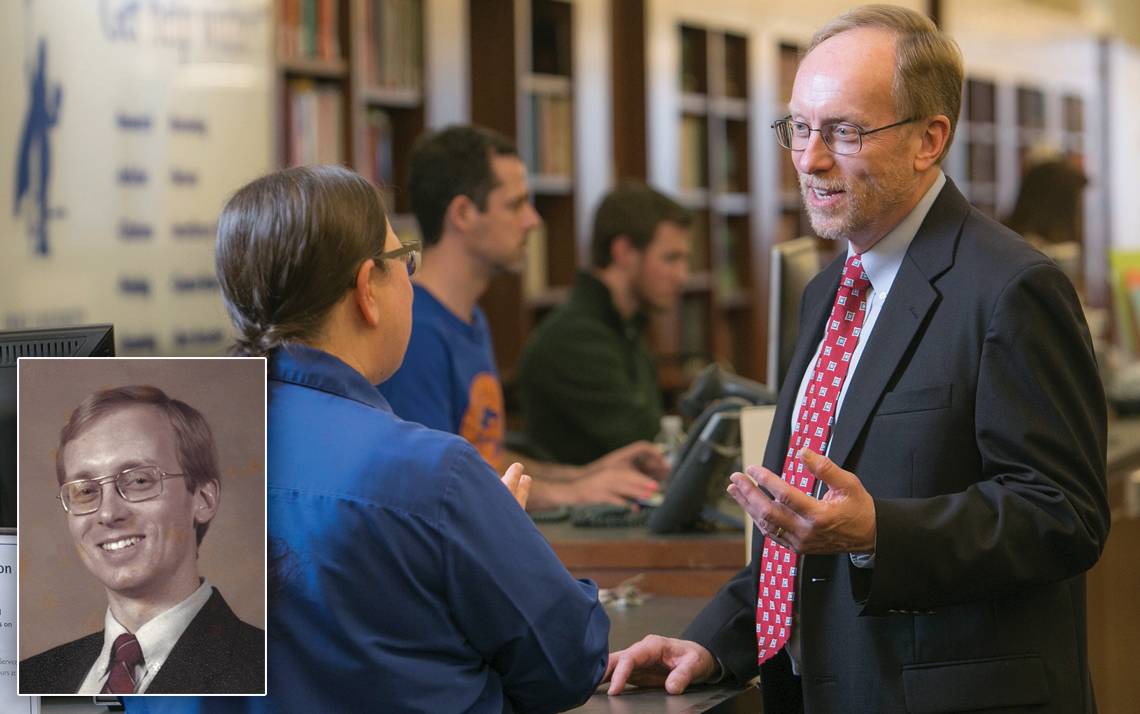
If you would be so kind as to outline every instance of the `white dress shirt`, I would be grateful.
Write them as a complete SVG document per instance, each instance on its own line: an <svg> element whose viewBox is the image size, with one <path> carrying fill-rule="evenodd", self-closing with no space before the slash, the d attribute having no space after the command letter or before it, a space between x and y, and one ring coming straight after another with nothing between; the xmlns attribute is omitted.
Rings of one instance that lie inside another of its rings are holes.
<svg viewBox="0 0 1140 714"><path fill-rule="evenodd" d="M204 578L199 588L181 602L145 623L135 634L143 654L143 664L134 668L135 694L144 693L170 654L175 644L212 594L212 587ZM109 677L110 654L113 643L118 636L129 631L118 622L108 607L105 617L104 641L102 650L77 691L80 694L99 694Z"/></svg>

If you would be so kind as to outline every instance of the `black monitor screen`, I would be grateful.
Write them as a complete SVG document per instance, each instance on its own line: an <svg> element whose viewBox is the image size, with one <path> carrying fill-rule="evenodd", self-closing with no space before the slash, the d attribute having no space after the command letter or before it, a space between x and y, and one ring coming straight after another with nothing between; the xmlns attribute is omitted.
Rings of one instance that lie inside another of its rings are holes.
<svg viewBox="0 0 1140 714"><path fill-rule="evenodd" d="M17 360L21 357L91 357L114 356L113 329L111 325L95 325L81 327L22 331L0 332L0 527L16 527L16 414Z"/></svg>
<svg viewBox="0 0 1140 714"><path fill-rule="evenodd" d="M807 285L820 269L820 260L815 237L802 237L775 245L772 249L769 306L768 387L777 393L788 370L794 350L799 326L799 311L803 293Z"/></svg>

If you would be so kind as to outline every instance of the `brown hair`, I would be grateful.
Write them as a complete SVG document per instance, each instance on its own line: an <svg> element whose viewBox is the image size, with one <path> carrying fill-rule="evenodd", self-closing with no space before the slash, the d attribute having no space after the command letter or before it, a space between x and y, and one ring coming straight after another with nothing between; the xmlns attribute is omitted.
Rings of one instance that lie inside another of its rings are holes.
<svg viewBox="0 0 1140 714"><path fill-rule="evenodd" d="M688 229L694 222L692 213L672 199L640 182L627 180L606 195L595 213L591 249L593 267L606 268L612 261L611 249L614 239L620 236L626 236L637 250L644 251L653 239L658 225L664 221Z"/></svg>
<svg viewBox="0 0 1140 714"><path fill-rule="evenodd" d="M867 5L853 9L826 24L815 33L805 55L827 39L847 31L860 28L882 29L896 35L896 55L892 91L899 119L943 115L950 120L950 132L939 162L943 160L954 138L961 106L964 72L961 52L955 41L942 32L929 18L911 9L889 5Z"/></svg>
<svg viewBox="0 0 1140 714"><path fill-rule="evenodd" d="M1050 160L1033 166L1023 176L1014 208L1005 222L1008 227L1023 235L1038 235L1046 244L1080 240L1081 232L1081 195L1088 182L1086 174L1065 160Z"/></svg>
<svg viewBox="0 0 1140 714"><path fill-rule="evenodd" d="M416 140L411 153L409 183L412 207L420 227L424 248L431 247L440 240L446 211L454 198L460 195L466 195L481 212L486 210L488 194L499 185L491 164L491 158L501 156L518 157L517 147L508 138L493 130L473 125L453 125L438 131L423 134Z"/></svg>
<svg viewBox="0 0 1140 714"><path fill-rule="evenodd" d="M379 189L358 174L339 166L292 167L257 179L237 191L225 204L219 219L215 258L216 270L229 315L239 334L232 353L260 357L274 348L288 343L312 341L318 334L330 309L344 296L362 262L382 252L389 224ZM377 261L378 270L388 270L385 261Z"/></svg>
<svg viewBox="0 0 1140 714"><path fill-rule="evenodd" d="M96 422L113 411L126 407L140 405L155 407L167 417L174 431L179 464L185 475L186 488L191 492L211 481L220 484L221 476L213 436L208 424L201 413L180 400L172 399L157 387L146 385L132 385L102 390L91 394L78 405L61 431L59 447L56 453L56 469L58 483L63 484L66 478L63 457L66 445ZM197 542L200 544L209 526L209 522L196 524Z"/></svg>

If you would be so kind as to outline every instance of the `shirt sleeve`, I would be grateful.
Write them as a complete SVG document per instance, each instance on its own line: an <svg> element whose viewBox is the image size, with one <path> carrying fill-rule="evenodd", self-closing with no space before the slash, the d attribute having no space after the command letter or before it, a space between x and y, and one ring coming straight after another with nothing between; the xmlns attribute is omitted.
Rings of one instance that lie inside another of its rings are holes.
<svg viewBox="0 0 1140 714"><path fill-rule="evenodd" d="M396 415L405 420L415 422L436 430L458 434L462 416L454 395L453 374L450 363L450 350L445 340L426 322L414 326L402 365L393 376L378 386L380 391L385 396Z"/></svg>
<svg viewBox="0 0 1140 714"><path fill-rule="evenodd" d="M605 672L608 650L609 619L597 598L597 587L592 581L576 581L559 562L552 549L494 473L472 448L457 449L448 466L450 471L440 527L444 538L444 578L450 607L459 628L501 678L505 693L518 711L560 711L578 705L590 696Z"/></svg>

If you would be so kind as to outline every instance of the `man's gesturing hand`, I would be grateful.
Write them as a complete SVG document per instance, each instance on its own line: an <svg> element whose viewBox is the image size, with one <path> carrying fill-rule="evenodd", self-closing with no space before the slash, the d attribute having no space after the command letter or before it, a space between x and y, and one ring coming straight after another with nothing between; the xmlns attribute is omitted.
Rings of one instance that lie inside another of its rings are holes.
<svg viewBox="0 0 1140 714"><path fill-rule="evenodd" d="M747 468L748 476L738 473L732 475L728 492L750 515L763 534L799 553L874 553L876 541L875 503L855 474L842 469L826 457L805 448L799 453L804 465L816 478L827 484L828 490L819 501L803 493L767 469L751 466Z"/></svg>

